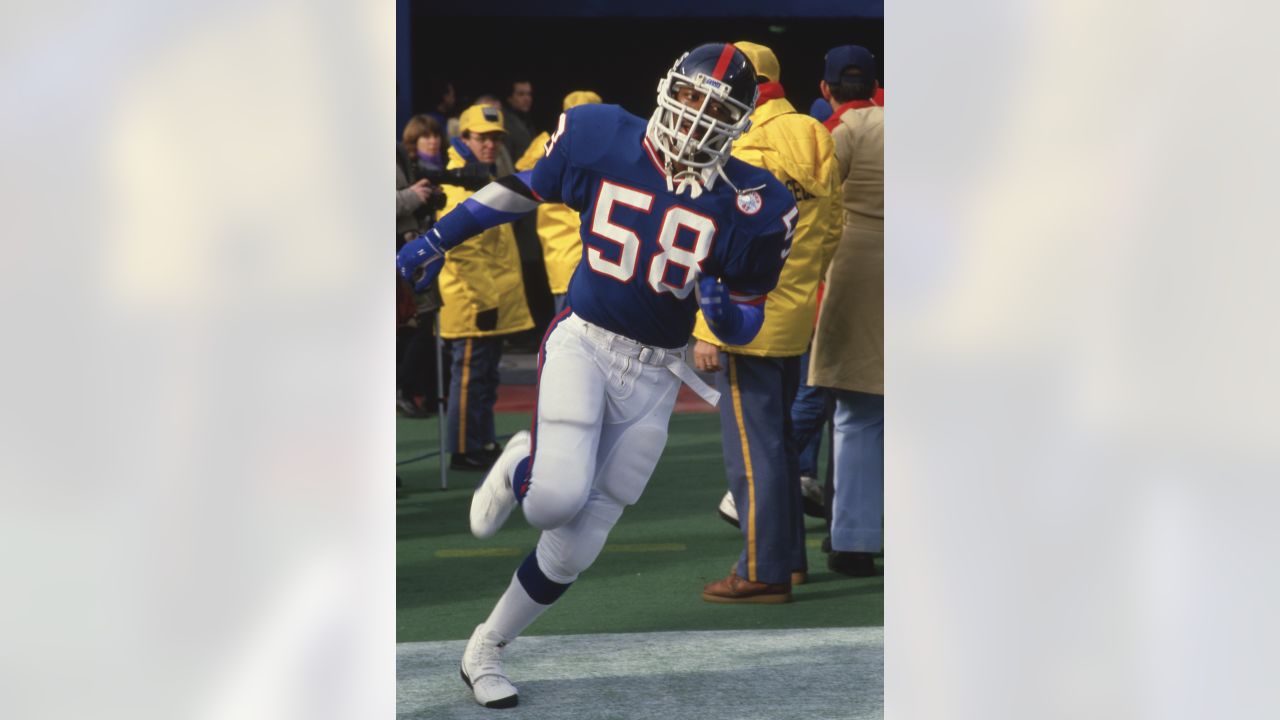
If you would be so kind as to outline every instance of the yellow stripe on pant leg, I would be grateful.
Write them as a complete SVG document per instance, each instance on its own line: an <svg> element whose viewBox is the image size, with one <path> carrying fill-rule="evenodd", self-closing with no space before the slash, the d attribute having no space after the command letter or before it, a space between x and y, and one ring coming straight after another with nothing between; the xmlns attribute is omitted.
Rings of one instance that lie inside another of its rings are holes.
<svg viewBox="0 0 1280 720"><path fill-rule="evenodd" d="M459 416L458 453L465 454L466 450L465 438L466 428L468 386L470 373L470 362L472 347L472 338L467 338L465 342L459 403Z"/></svg>
<svg viewBox="0 0 1280 720"><path fill-rule="evenodd" d="M754 482L749 446L736 371L736 360L734 354L727 354L729 362L729 372L733 407L740 438L748 491L747 544L747 558L748 580L757 582L756 525L756 506Z"/></svg>

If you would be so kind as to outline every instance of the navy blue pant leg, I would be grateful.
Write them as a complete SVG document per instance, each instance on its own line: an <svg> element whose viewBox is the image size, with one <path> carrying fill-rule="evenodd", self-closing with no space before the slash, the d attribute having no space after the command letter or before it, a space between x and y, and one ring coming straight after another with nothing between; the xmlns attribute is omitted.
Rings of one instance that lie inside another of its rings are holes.
<svg viewBox="0 0 1280 720"><path fill-rule="evenodd" d="M799 358L763 358L722 352L717 384L722 393L720 408L726 474L738 513L745 544L736 570L740 576L756 582L775 583L789 582L791 571L806 569L802 502L800 490L796 448L792 439L790 408L796 392L799 376Z"/></svg>
<svg viewBox="0 0 1280 720"><path fill-rule="evenodd" d="M486 338L492 342L485 360L485 395L483 407L483 411L479 416L479 436L482 446L487 446L496 442L495 411L500 383L500 364L505 342L505 337Z"/></svg>
<svg viewBox="0 0 1280 720"><path fill-rule="evenodd" d="M806 352L800 359L800 384L791 411L793 430L793 438L798 449L799 471L800 475L817 478L818 473L818 458L823 434L821 431L829 415L830 390L806 384L808 375L810 353Z"/></svg>
<svg viewBox="0 0 1280 720"><path fill-rule="evenodd" d="M496 398L497 365L501 355L502 337L482 337L478 338L462 338L451 341L452 371L448 409L448 450L452 453L469 453L477 451L493 439L493 410Z"/></svg>

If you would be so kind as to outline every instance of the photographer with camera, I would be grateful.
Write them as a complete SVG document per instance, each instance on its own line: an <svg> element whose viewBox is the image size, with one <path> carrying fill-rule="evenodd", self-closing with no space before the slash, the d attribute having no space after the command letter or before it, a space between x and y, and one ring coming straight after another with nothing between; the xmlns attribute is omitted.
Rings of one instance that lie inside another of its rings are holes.
<svg viewBox="0 0 1280 720"><path fill-rule="evenodd" d="M397 145L397 235L396 248L429 229L446 202L446 196L440 182L444 172L441 152L444 142L441 126L435 119L425 115L417 115L410 119L403 131L401 144ZM425 293L416 294L401 280L398 284L397 321L397 410L403 415L416 418L427 417L436 413L437 373L435 323L440 301L439 291L434 288Z"/></svg>
<svg viewBox="0 0 1280 720"><path fill-rule="evenodd" d="M426 115L416 115L409 120L403 129L402 144L397 151L397 247L428 229L434 223L436 212L444 207L445 199L444 192L439 186L444 164L442 150L444 142L442 129L436 120Z"/></svg>

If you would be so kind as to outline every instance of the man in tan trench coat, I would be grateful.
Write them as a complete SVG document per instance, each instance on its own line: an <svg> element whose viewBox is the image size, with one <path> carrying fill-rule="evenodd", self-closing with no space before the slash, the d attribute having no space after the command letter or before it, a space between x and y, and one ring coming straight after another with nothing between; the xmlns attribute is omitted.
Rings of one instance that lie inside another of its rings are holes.
<svg viewBox="0 0 1280 720"><path fill-rule="evenodd" d="M875 57L859 46L841 46L828 52L822 89L834 106L842 109L832 131L841 182L843 232L829 269L812 354L809 384L834 389L837 400L834 422L834 497L831 515L831 552L827 563L832 570L855 576L877 574L873 556L882 550L883 484L883 109L872 100L875 88Z"/></svg>

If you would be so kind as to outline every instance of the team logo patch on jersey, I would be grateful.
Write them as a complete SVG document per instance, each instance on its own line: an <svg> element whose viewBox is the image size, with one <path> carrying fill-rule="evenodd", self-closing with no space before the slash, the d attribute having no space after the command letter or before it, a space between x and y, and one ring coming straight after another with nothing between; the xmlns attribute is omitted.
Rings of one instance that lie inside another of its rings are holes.
<svg viewBox="0 0 1280 720"><path fill-rule="evenodd" d="M753 215L760 211L762 207L762 197L758 192L752 191L753 192L744 193L737 195L737 206L740 211L747 215Z"/></svg>

